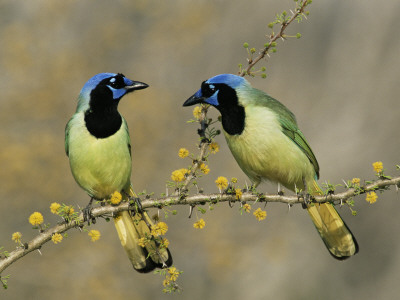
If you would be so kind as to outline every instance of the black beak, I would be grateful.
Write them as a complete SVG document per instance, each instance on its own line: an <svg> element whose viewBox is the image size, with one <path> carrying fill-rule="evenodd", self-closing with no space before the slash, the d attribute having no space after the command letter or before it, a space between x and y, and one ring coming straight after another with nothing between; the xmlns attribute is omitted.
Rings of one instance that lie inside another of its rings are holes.
<svg viewBox="0 0 400 300"><path fill-rule="evenodd" d="M129 91L144 89L148 87L149 87L149 85L145 83L137 81L132 81L134 82L130 85L125 86L125 89Z"/></svg>
<svg viewBox="0 0 400 300"><path fill-rule="evenodd" d="M204 103L204 99L203 97L199 97L195 94L192 96L184 102L183 106L186 107L186 106L190 106L201 103Z"/></svg>

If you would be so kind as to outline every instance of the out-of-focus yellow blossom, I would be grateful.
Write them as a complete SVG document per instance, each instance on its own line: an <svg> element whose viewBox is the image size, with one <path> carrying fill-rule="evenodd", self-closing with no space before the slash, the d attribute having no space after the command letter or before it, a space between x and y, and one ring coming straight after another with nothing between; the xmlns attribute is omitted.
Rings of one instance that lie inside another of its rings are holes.
<svg viewBox="0 0 400 300"><path fill-rule="evenodd" d="M161 244L163 247L167 248L168 247L170 243L168 239L164 238L163 237Z"/></svg>
<svg viewBox="0 0 400 300"><path fill-rule="evenodd" d="M98 230L90 230L88 234L91 238L91 241L94 242L100 239L101 234L100 233Z"/></svg>
<svg viewBox="0 0 400 300"><path fill-rule="evenodd" d="M168 231L168 225L164 222L160 222L152 226L151 230L151 234L154 236L163 235Z"/></svg>
<svg viewBox="0 0 400 300"><path fill-rule="evenodd" d="M233 183L237 183L238 179L237 181L237 178L233 177L232 179L231 177L231 182Z"/></svg>
<svg viewBox="0 0 400 300"><path fill-rule="evenodd" d="M189 155L189 151L185 148L180 148L178 154L178 155L180 158L184 158L188 156Z"/></svg>
<svg viewBox="0 0 400 300"><path fill-rule="evenodd" d="M17 243L21 243L22 234L20 232L16 232L12 234L12 240L16 242Z"/></svg>
<svg viewBox="0 0 400 300"><path fill-rule="evenodd" d="M380 161L376 162L375 161L372 165L375 171L375 172L380 173L383 169L383 163Z"/></svg>
<svg viewBox="0 0 400 300"><path fill-rule="evenodd" d="M38 212L34 212L34 213L30 215L29 219L29 223L30 223L35 226L42 224L44 220L42 214Z"/></svg>
<svg viewBox="0 0 400 300"><path fill-rule="evenodd" d="M54 233L52 236L52 238L51 238L54 244L60 243L62 241L63 237L62 235L58 233Z"/></svg>
<svg viewBox="0 0 400 300"><path fill-rule="evenodd" d="M120 192L116 191L111 195L110 203L114 205L118 205L121 201L122 200L122 196Z"/></svg>
<svg viewBox="0 0 400 300"><path fill-rule="evenodd" d="M228 186L228 182L227 178L226 178L222 176L220 176L220 178L219 176L215 182L217 186L220 190L226 189Z"/></svg>
<svg viewBox="0 0 400 300"><path fill-rule="evenodd" d="M376 202L378 197L376 193L374 192L370 192L368 193L367 193L366 197L366 201L370 203L371 204L375 203Z"/></svg>
<svg viewBox="0 0 400 300"><path fill-rule="evenodd" d="M257 208L257 210L253 212L253 214L257 219L259 221L264 220L266 218L267 214L267 212L262 210L260 209L262 208Z"/></svg>
<svg viewBox="0 0 400 300"><path fill-rule="evenodd" d="M211 171L210 170L208 166L206 164L202 163L200 166L200 169L202 173L207 174Z"/></svg>
<svg viewBox="0 0 400 300"><path fill-rule="evenodd" d="M193 110L193 115L196 119L200 119L201 115L202 108L200 107L202 106L195 106Z"/></svg>
<svg viewBox="0 0 400 300"><path fill-rule="evenodd" d="M213 143L210 143L209 148L211 153L215 154L215 153L219 152L220 147L218 143L215 142L211 142Z"/></svg>
<svg viewBox="0 0 400 300"><path fill-rule="evenodd" d="M243 194L241 189L237 188L236 190L235 188L235 194L237 200L238 198L238 200L242 197L242 193Z"/></svg>
<svg viewBox="0 0 400 300"><path fill-rule="evenodd" d="M353 178L351 182L352 182L353 185L360 185L360 178Z"/></svg>
<svg viewBox="0 0 400 300"><path fill-rule="evenodd" d="M199 219L198 221L193 224L193 227L199 229L200 229L204 228L205 224L205 221L203 219Z"/></svg>
<svg viewBox="0 0 400 300"><path fill-rule="evenodd" d="M177 267L172 266L168 268L168 272L170 276L170 280L175 281L176 281L180 273L179 272L176 268Z"/></svg>
<svg viewBox="0 0 400 300"><path fill-rule="evenodd" d="M185 178L185 177L184 173L180 170L176 170L174 171L173 171L171 175L171 179L176 182L180 182L184 180Z"/></svg>
<svg viewBox="0 0 400 300"><path fill-rule="evenodd" d="M144 237L143 237L138 240L138 244L139 246L144 248L145 247L147 243L147 239Z"/></svg>
<svg viewBox="0 0 400 300"><path fill-rule="evenodd" d="M50 209L51 213L56 214L58 214L58 211L61 206L59 203L55 202L54 202L50 205Z"/></svg>
<svg viewBox="0 0 400 300"><path fill-rule="evenodd" d="M250 205L246 203L246 204L243 205L243 208L245 212L249 213L251 209L251 206Z"/></svg>

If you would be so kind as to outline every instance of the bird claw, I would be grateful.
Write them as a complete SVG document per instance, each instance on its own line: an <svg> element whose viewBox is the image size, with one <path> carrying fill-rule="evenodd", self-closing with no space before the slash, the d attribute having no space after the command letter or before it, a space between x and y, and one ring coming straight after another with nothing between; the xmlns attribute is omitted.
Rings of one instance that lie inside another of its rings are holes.
<svg viewBox="0 0 400 300"><path fill-rule="evenodd" d="M95 218L93 217L91 213L92 207L92 203L94 198L91 198L88 204L85 208L82 209L83 217L84 220L82 221L86 222L86 220L89 226L91 220L94 225L96 222Z"/></svg>
<svg viewBox="0 0 400 300"><path fill-rule="evenodd" d="M129 201L129 210L135 214L136 213L141 213L143 212L143 208L140 201L140 198L131 196L129 196L129 200L133 200L134 202Z"/></svg>

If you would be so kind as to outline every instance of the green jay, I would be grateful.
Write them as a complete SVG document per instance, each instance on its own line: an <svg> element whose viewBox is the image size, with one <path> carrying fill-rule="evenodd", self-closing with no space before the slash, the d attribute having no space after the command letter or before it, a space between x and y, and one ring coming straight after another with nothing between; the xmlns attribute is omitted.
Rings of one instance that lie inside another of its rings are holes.
<svg viewBox="0 0 400 300"><path fill-rule="evenodd" d="M303 134L299 129L294 114L281 103L264 92L252 87L248 81L242 77L231 74L220 74L203 82L200 89L182 105L189 106L201 103L212 105L220 112L224 136L231 151L239 166L250 179L255 187L263 180L267 180L279 183L293 191L298 190L309 191L311 195L323 195L317 182L319 175L319 165L312 151ZM358 245L353 235L332 204L328 203L320 204L314 204L306 203L305 206L317 230L330 253L337 259L342 260L358 253Z"/></svg>
<svg viewBox="0 0 400 300"><path fill-rule="evenodd" d="M133 81L127 78L123 74L105 73L100 73L88 80L79 94L77 108L75 113L66 125L65 134L65 150L69 160L72 173L79 186L87 192L91 198L90 206L93 199L101 200L109 199L114 192L120 192L124 201L135 197L130 181L132 164L131 155L131 145L127 122L118 111L118 104L123 96L135 90L147 88L147 84L137 81ZM150 236L150 228L153 224L146 212L142 211L133 215L127 211L118 213L114 217L114 222L121 242L135 270L143 273L152 271L156 267L170 266L172 262L172 256L167 248L162 247L154 240L142 247L138 243L139 239L146 236Z"/></svg>

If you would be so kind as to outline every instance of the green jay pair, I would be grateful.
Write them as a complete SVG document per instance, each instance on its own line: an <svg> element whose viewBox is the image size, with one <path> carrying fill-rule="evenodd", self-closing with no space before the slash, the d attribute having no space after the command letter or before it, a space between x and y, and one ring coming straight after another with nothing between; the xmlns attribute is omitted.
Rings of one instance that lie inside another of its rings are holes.
<svg viewBox="0 0 400 300"><path fill-rule="evenodd" d="M184 106L202 103L210 104L219 110L224 134L229 147L238 164L256 187L263 179L279 183L291 190L308 188L314 196L322 193L316 181L319 175L318 163L304 136L298 128L295 117L285 106L265 93L252 87L249 82L242 77L230 74L222 74L211 78L201 84L201 89L185 102ZM66 126L65 137L65 149L69 157L72 174L79 185L94 199L101 200L110 198L115 191L120 191L125 200L134 195L130 181L131 171L131 146L127 123L118 111L118 104L123 96L135 90L147 88L148 84L128 79L123 74L102 73L94 76L83 87L78 98L77 110ZM161 247L155 240L144 248L138 245L139 239L149 234L152 222L144 211L133 215L127 212L120 213L114 217L115 225L120 239L134 268L140 272L148 272L157 267L170 266L172 262L172 256L167 248ZM351 232L341 218L332 204L305 204L315 226L330 253L337 259L344 259L358 252L358 245Z"/></svg>

